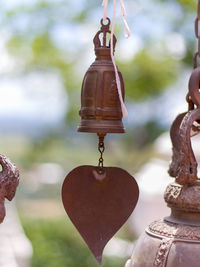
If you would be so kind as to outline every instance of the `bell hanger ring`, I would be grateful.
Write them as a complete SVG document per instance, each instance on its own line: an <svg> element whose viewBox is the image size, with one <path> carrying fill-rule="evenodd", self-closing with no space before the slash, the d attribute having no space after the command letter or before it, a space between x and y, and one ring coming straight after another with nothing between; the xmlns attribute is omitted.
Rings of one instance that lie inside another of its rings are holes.
<svg viewBox="0 0 200 267"><path fill-rule="evenodd" d="M111 22L111 21L109 17L106 17L105 21L103 17L100 22L103 28L104 27L108 27L109 30Z"/></svg>

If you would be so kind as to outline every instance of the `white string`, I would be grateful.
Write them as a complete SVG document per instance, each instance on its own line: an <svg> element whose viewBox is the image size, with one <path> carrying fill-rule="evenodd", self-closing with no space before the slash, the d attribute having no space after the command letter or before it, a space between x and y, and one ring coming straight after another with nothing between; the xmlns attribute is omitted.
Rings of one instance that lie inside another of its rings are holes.
<svg viewBox="0 0 200 267"><path fill-rule="evenodd" d="M104 11L103 20L105 21L107 17L107 12L108 0L103 0L102 5L103 7L104 5Z"/></svg>
<svg viewBox="0 0 200 267"><path fill-rule="evenodd" d="M124 26L124 36L125 38L129 38L130 36L130 29L127 22L126 17L126 11L125 6L123 0L120 0L120 4L122 13L122 17Z"/></svg>
<svg viewBox="0 0 200 267"><path fill-rule="evenodd" d="M119 97L121 105L123 117L127 117L128 115L128 113L123 100L121 89L121 84L119 76L117 67L115 62L114 55L114 49L113 40L115 24L116 8L116 0L113 0L113 16L111 34L111 57L113 64L115 73L116 81L118 92ZM123 24L124 30L124 36L125 38L129 38L130 36L130 30L128 24L126 20L126 11L123 0L120 0L120 4L122 13ZM104 5L104 11L103 20L105 21L107 18L107 12L108 0L103 0L102 5L103 7Z"/></svg>

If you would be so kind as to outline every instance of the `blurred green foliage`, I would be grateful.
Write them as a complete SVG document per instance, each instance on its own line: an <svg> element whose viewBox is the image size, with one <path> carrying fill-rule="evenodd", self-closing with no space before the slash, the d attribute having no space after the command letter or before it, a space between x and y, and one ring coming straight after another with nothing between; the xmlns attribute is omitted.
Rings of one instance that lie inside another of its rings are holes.
<svg viewBox="0 0 200 267"><path fill-rule="evenodd" d="M137 128L132 130L130 135L126 138L129 139L131 135L132 142L130 139L128 142L130 148L130 144L133 143L135 144L134 150L137 151L137 152L139 156L139 151L141 151L141 158L146 158L146 161L153 156L152 154L152 150L150 149L149 144L152 144L162 133L166 131L164 127L162 128L156 121L150 120L152 121L148 121L147 123L143 125L137 126ZM147 157L144 156L145 152ZM139 166L140 167L142 164L139 165ZM145 162L144 160L143 165ZM138 159L139 160L140 156ZM149 150L149 154L148 152Z"/></svg>
<svg viewBox="0 0 200 267"><path fill-rule="evenodd" d="M126 94L127 98L132 99L136 101L140 100L144 100L150 97L156 96L163 91L163 89L170 85L174 81L177 76L178 70L178 65L177 61L172 59L168 57L169 58L154 57L150 54L147 51L143 50L136 55L130 62L122 63L120 67L126 82Z"/></svg>
<svg viewBox="0 0 200 267"><path fill-rule="evenodd" d="M67 43L62 48L56 45L52 37L52 33L57 25L64 25L72 28L81 25L86 28L94 21L90 18L96 17L96 13L100 6L99 1L83 1L80 8L77 7L75 2L59 0L58 2L40 0L31 2L29 5L23 5L7 10L7 17L3 22L8 24L12 33L8 41L7 46L11 54L18 60L24 64L22 71L30 71L34 68L52 68L60 73L69 97L69 109L66 118L68 123L72 123L78 110L79 100L77 97L80 90L82 77L77 69L83 57L82 55L86 52L86 46L77 46L77 52L71 51L71 43ZM178 76L180 68L180 60L176 59L171 55L167 55L164 57L152 55L150 51L155 44L156 40L150 44L146 42L144 36L144 46L142 52L141 50L132 58L126 62L119 62L120 68L124 76L126 85L126 94L129 101L142 101L160 94L172 84ZM178 31L181 27L186 14L194 11L196 4L196 0L172 0L168 2L174 2L179 4L182 9L182 15L176 18L174 22L172 21L170 26ZM193 42L186 40L189 44L182 62L191 66ZM15 21L23 18L24 15L26 19L22 28L16 26ZM96 32L91 32L91 42L93 36ZM156 0L161 3L167 1ZM127 0L128 3L133 0ZM166 24L170 22L166 20Z"/></svg>
<svg viewBox="0 0 200 267"><path fill-rule="evenodd" d="M183 6L183 8L186 8L193 11L195 10L197 5L197 1L195 0L175 0Z"/></svg>
<svg viewBox="0 0 200 267"><path fill-rule="evenodd" d="M58 24L71 29L71 35L74 36L76 27L82 26L82 30L89 29L92 23L98 31L99 17L97 13L100 9L100 1L80 1L77 9L77 1L63 0L39 0L34 1L4 10L4 2L0 1L2 5L0 27L6 27L9 33L7 44L8 51L18 64L17 73L22 75L35 69L52 69L59 73L69 98L69 107L66 117L67 124L70 128L66 129L71 135L69 140L64 140L63 136L51 134L43 139L33 141L21 139L1 140L1 152L6 154L20 164L22 168L27 169L38 163L45 162L54 162L63 166L67 172L78 164L96 164L98 156L96 150L96 138L91 136L77 139L75 134L71 134L75 123L77 125L81 83L84 71L79 69L84 60L84 56L88 51L88 43L79 46L76 38L76 46L66 42L60 46L54 41L53 34ZM134 101L143 101L157 96L173 84L184 67L192 67L192 57L196 41L194 36L194 32L190 33L192 38L185 33L186 51L181 60L168 53L156 54L155 43L166 40L154 40L149 42L147 37L141 31L142 47L135 55L125 62L118 61L119 67L123 74L125 80L127 100L130 104ZM63 266L76 267L94 267L98 265L79 236L65 219L46 220L26 218L22 217L23 225L28 236L32 242L34 250L34 255L31 267L59 267ZM152 143L164 130L156 121L150 121L139 127L130 130L125 139L116 141L115 137L108 137L109 145L105 155L106 164L122 167L134 174L152 155L152 147L147 145ZM155 0L160 4L176 3L181 11L181 15L177 16L173 21L169 21L166 17L167 31L176 32L184 34L185 24L189 15L194 14L194 18L197 0ZM43 187L35 192L25 182L20 184L18 201L24 202L28 199L51 197L57 199L60 194L60 187L45 186L46 192ZM109 267L123 266L124 262L117 258L106 259L102 266ZM84 33L90 36L92 41L95 31ZM136 21L138 17L129 17L130 23ZM116 25L116 31L123 28ZM126 0L128 4L134 0ZM144 11L142 7L139 13Z"/></svg>
<svg viewBox="0 0 200 267"><path fill-rule="evenodd" d="M91 254L89 250L81 239L78 233L74 231L73 227L67 220L63 219L54 220L30 219L22 219L23 224L26 234L31 241L33 246L34 253L31 267L59 267L63 266L70 267L98 267L99 265ZM104 257L102 267L121 267L125 262L119 258L108 258Z"/></svg>

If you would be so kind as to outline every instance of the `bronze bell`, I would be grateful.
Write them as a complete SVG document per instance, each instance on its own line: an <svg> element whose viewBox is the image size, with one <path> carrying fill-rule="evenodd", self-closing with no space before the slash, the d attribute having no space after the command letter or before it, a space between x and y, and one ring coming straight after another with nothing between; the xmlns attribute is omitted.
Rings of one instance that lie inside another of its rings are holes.
<svg viewBox="0 0 200 267"><path fill-rule="evenodd" d="M111 19L107 18L107 24L105 25L102 18L101 23L101 30L98 31L94 38L93 42L94 42L96 58L94 63L90 67L86 73L82 83L81 100L81 108L79 112L81 119L80 125L78 127L78 132L82 132L101 133L105 134L108 133L124 133L125 129L122 122L122 113L121 104L119 98L118 91L115 78L115 73L114 68L111 57L111 46L110 41L108 38L111 33L109 29L110 25L110 20ZM118 69L118 72L121 84L122 96L124 100L124 83L122 75ZM113 36L113 47L114 49L117 41L115 36Z"/></svg>
<svg viewBox="0 0 200 267"><path fill-rule="evenodd" d="M171 215L160 220L155 221L149 225L145 231L140 237L136 243L131 260L126 263L125 267L200 267L200 180L197 175L197 169L198 165L191 144L191 137L195 132L199 134L200 126L200 102L199 91L197 92L197 88L199 88L200 74L200 67L192 72L189 84L189 95L188 100L194 104L188 106L193 108L185 113L178 115L171 127L170 134L173 146L173 152L172 161L170 165L169 172L170 176L175 177L175 182L169 185L166 190L164 196L166 203L171 209ZM196 108L194 106L195 102Z"/></svg>
<svg viewBox="0 0 200 267"><path fill-rule="evenodd" d="M200 265L200 181L197 175L197 163L191 145L190 136L194 123L200 119L200 108L179 115L174 122L171 128L171 137L173 145L173 155L172 162L170 166L169 173L176 178L176 182L169 185L166 190L164 197L167 204L171 209L171 215L160 220L155 221L149 225L145 231L140 237L136 243L131 259L126 263L125 267L199 267Z"/></svg>

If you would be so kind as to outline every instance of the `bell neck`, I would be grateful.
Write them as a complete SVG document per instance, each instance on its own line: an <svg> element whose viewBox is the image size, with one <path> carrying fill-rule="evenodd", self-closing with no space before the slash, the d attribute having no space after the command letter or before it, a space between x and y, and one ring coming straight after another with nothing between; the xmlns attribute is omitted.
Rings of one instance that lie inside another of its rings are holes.
<svg viewBox="0 0 200 267"><path fill-rule="evenodd" d="M171 214L170 216L165 218L165 221L173 223L180 224L196 226L200 226L200 213L184 211L183 210L171 209Z"/></svg>
<svg viewBox="0 0 200 267"><path fill-rule="evenodd" d="M169 185L168 186L165 192L164 198L169 208L171 208L171 214L170 216L165 218L165 222L166 221L179 224L185 224L189 225L200 226L200 183L198 180L195 184L186 186L183 186L177 183L173 183Z"/></svg>
<svg viewBox="0 0 200 267"><path fill-rule="evenodd" d="M111 58L111 53L110 48L95 48L96 61L97 60L105 60L109 61L113 60Z"/></svg>
<svg viewBox="0 0 200 267"><path fill-rule="evenodd" d="M94 44L95 52L96 56L96 60L101 60L110 61L112 60L111 55L111 50L113 50L113 57L117 40L114 34L113 36L111 45L111 39L109 36L111 35L110 26L110 20L108 17L105 25L103 19L101 21L101 28L96 34L93 40Z"/></svg>

